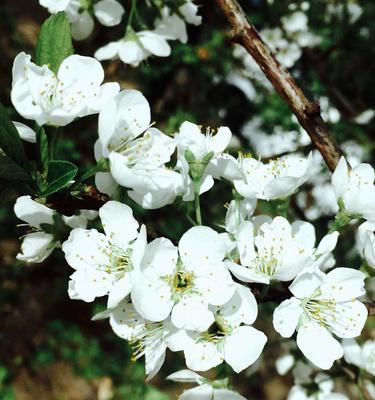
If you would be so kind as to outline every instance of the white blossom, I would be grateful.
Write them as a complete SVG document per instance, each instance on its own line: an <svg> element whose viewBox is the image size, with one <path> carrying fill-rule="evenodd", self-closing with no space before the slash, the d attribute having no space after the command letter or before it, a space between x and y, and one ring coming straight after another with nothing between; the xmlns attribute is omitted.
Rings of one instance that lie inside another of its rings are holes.
<svg viewBox="0 0 375 400"><path fill-rule="evenodd" d="M211 381L190 370L182 370L168 376L166 379L179 382L197 383L199 386L186 390L179 396L179 400L228 400L246 400L243 396L227 388L225 380L221 381L219 380Z"/></svg>
<svg viewBox="0 0 375 400"><path fill-rule="evenodd" d="M273 280L287 281L291 280L305 268L312 264L319 266L324 263L336 245L338 236L337 232L326 236L320 243L317 249L315 249L315 230L312 224L302 221L295 221L292 225L283 217L272 218L265 216L254 217L253 222L247 221L242 223L236 233L236 241L240 260L240 264L228 260L226 263L231 272L239 279L246 282L255 282L268 284Z"/></svg>
<svg viewBox="0 0 375 400"><path fill-rule="evenodd" d="M160 57L169 57L171 50L166 38L155 31L141 31L137 32L129 31L123 39L111 42L97 50L94 55L100 61L120 58L121 61L134 67L136 67L143 61L152 55Z"/></svg>
<svg viewBox="0 0 375 400"><path fill-rule="evenodd" d="M179 351L183 348L186 338L186 333L182 330L176 329L169 319L159 322L152 322L145 319L138 313L128 299L123 299L118 305L94 316L93 320L108 318L111 326L116 335L128 341L132 350L132 360L135 361L145 355L145 370L148 380L152 379L158 372L162 366L165 360L166 351L168 347L173 351Z"/></svg>
<svg viewBox="0 0 375 400"><path fill-rule="evenodd" d="M297 330L297 345L305 356L318 367L324 369L329 369L335 361L343 356L343 350L341 345L332 335L342 338L352 338L360 335L367 317L367 309L357 298L362 296L365 292L364 287L364 281L365 275L359 271L347 268L336 268L327 274L316 270L302 272L293 282L289 288L294 297L284 301L275 309L273 320L274 328L284 337L291 337L295 330Z"/></svg>
<svg viewBox="0 0 375 400"><path fill-rule="evenodd" d="M119 184L130 189L129 196L145 208L159 208L174 201L175 197L179 194L182 183L182 177L178 173L167 168L164 163L169 162L176 146L175 141L155 128L150 128L151 118L149 104L142 94L135 90L124 90L107 103L99 115L99 139L95 146L95 154L97 161L102 157L110 159L110 173L101 172L96 175L96 186L103 192L112 195Z"/></svg>
<svg viewBox="0 0 375 400"><path fill-rule="evenodd" d="M225 228L227 232L231 234L235 234L240 226L244 221L249 220L255 210L257 204L256 199L234 199L229 203L228 208L225 219Z"/></svg>
<svg viewBox="0 0 375 400"><path fill-rule="evenodd" d="M307 158L301 157L295 154L288 155L271 161L267 163L263 163L251 157L239 156L239 164L244 176L243 179L234 180L234 185L237 191L245 198L254 198L270 200L287 197L292 194L304 183L311 177L313 168L313 160L311 152Z"/></svg>
<svg viewBox="0 0 375 400"><path fill-rule="evenodd" d="M375 376L375 340L370 339L365 341L362 345L359 345L357 341L353 339L346 339L342 341L342 345L344 350L344 358L347 363L353 364L362 369L363 369L370 374Z"/></svg>
<svg viewBox="0 0 375 400"><path fill-rule="evenodd" d="M22 139L30 143L36 143L36 132L32 129L26 125L22 123L16 121L12 121L18 132L21 138Z"/></svg>
<svg viewBox="0 0 375 400"><path fill-rule="evenodd" d="M171 12L171 11L168 7L164 7L161 11L161 18L156 19L155 24L155 33L163 37L168 40L178 40L182 43L186 43L188 39L187 31L185 21L176 14Z"/></svg>
<svg viewBox="0 0 375 400"><path fill-rule="evenodd" d="M143 225L138 233L139 224L134 218L131 210L128 206L115 201L109 201L99 210L99 214L105 234L99 232L95 229L88 230L80 228L72 230L68 240L64 242L62 247L68 264L76 271L70 276L69 289L69 296L74 299L79 299L89 302L100 296L109 295L108 301L109 307L114 307L129 294L138 277L139 269L146 243L146 231Z"/></svg>
<svg viewBox="0 0 375 400"><path fill-rule="evenodd" d="M31 62L31 56L21 52L15 58L12 71L13 79L11 95L12 103L20 115L27 119L35 120L40 126L45 124L57 126L65 126L77 118L92 114L98 113L104 104L119 91L119 85L115 83L102 84L104 77L104 72L100 63L93 58L76 55L69 56L62 62L56 75L45 65L41 67Z"/></svg>
<svg viewBox="0 0 375 400"><path fill-rule="evenodd" d="M26 222L31 232L26 234L23 238L21 246L21 250L16 257L18 260L30 263L38 263L44 261L52 252L55 248L61 245L59 238L55 237L54 234L56 221L55 220L57 213L48 207L34 200L29 196L22 196L17 199L14 208L16 216ZM69 217L65 216L61 216L61 221L69 228L73 229L79 226L86 227L88 221L96 217L97 213L87 210L81 210L79 214Z"/></svg>
<svg viewBox="0 0 375 400"><path fill-rule="evenodd" d="M201 24L202 22L202 18L201 16L196 13L198 13L198 9L199 7L191 0L186 0L184 4L183 5L179 7L179 10L183 16L187 23L197 26Z"/></svg>
<svg viewBox="0 0 375 400"><path fill-rule="evenodd" d="M375 188L374 181L375 175L373 167L370 164L362 163L350 170L344 157L341 157L339 162L332 176L332 183L338 204L342 203L343 211L354 216L360 216L371 222L375 222Z"/></svg>
<svg viewBox="0 0 375 400"><path fill-rule="evenodd" d="M71 23L72 36L76 40L84 40L94 31L94 20L87 6L80 0L39 0L40 5L47 8L50 13L54 14L60 11L64 11L66 12ZM117 0L100 0L94 4L93 9L94 14L100 23L105 26L113 26L118 25L121 21L125 11L122 5Z"/></svg>
<svg viewBox="0 0 375 400"><path fill-rule="evenodd" d="M349 400L349 398L345 395L337 392L333 392L334 386L333 380L326 374L320 373L315 378L313 384L315 386L315 390L310 388L309 390L304 387L300 385L296 385L292 387L287 397L287 400Z"/></svg>
<svg viewBox="0 0 375 400"><path fill-rule="evenodd" d="M200 195L208 190L214 185L214 178L224 177L229 178L233 176L238 177L239 170L234 159L228 155L223 155L224 150L228 147L232 136L231 131L226 127L219 127L215 136L208 128L206 134L201 132L201 127L193 123L186 121L181 125L179 132L175 137L177 143L178 157L176 168L183 174L185 191L183 198L184 201L191 201L194 197L194 186L191 174L191 168L186 157L186 151L190 152L194 158L193 162L197 164L206 162L206 166L200 179ZM209 161L205 162L205 157L209 157Z"/></svg>
<svg viewBox="0 0 375 400"><path fill-rule="evenodd" d="M190 334L192 339L185 345L184 351L187 368L197 371L205 371L218 365L224 361L230 365L234 371L238 373L253 364L260 356L266 343L267 339L264 333L250 326L255 320L257 316L257 304L255 298L249 289L236 283L236 290L231 299L225 304L220 307L216 307L213 324L204 332L200 332L194 331Z"/></svg>
<svg viewBox="0 0 375 400"><path fill-rule="evenodd" d="M358 229L357 242L357 248L360 254L365 260L370 267L375 268L375 223L365 222L360 225Z"/></svg>
<svg viewBox="0 0 375 400"><path fill-rule="evenodd" d="M224 238L219 234L209 227L200 226L189 229L181 238L177 249L168 239L162 238L155 239L147 246L142 265L142 277L132 290L132 301L138 312L151 321L162 321L171 314L171 321L177 327L183 329L196 329L202 331L208 328L214 320L214 313L209 309L209 305L221 305L225 303L232 297L235 287L230 275L223 262L227 248Z"/></svg>

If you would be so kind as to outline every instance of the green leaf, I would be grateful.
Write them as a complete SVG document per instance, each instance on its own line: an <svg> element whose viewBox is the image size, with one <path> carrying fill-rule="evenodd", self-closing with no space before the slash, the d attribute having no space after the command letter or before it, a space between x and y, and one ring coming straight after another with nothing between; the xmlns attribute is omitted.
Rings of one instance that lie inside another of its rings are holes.
<svg viewBox="0 0 375 400"><path fill-rule="evenodd" d="M47 136L44 128L40 127L37 131L37 139L38 159L39 169L41 172L48 171L49 157L48 137Z"/></svg>
<svg viewBox="0 0 375 400"><path fill-rule="evenodd" d="M28 173L20 166L13 161L10 157L6 156L0 156L0 178L8 180L10 180L31 181L32 179Z"/></svg>
<svg viewBox="0 0 375 400"><path fill-rule="evenodd" d="M22 141L16 128L7 115L5 109L0 102L0 149L10 158L16 163L24 167L27 167L27 162L23 146Z"/></svg>
<svg viewBox="0 0 375 400"><path fill-rule="evenodd" d="M47 184L46 188L42 192L42 196L47 196L60 190L67 186L70 181L76 176L78 169L75 165L67 161L57 160L51 160L48 165Z"/></svg>
<svg viewBox="0 0 375 400"><path fill-rule="evenodd" d="M42 25L39 35L36 48L36 62L39 66L46 65L56 74L63 60L74 53L72 42L70 23L67 14L62 11L49 17Z"/></svg>

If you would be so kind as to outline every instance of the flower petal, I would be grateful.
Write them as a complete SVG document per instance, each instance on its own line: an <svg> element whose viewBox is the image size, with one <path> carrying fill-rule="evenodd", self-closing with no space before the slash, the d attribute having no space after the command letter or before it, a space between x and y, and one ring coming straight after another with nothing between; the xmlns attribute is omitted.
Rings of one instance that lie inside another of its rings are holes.
<svg viewBox="0 0 375 400"><path fill-rule="evenodd" d="M225 361L232 367L235 372L239 373L246 368L253 364L260 356L267 341L267 338L264 333L250 326L241 326L232 333L226 337L224 349ZM243 343L247 343L246 347Z"/></svg>
<svg viewBox="0 0 375 400"><path fill-rule="evenodd" d="M208 308L207 303L203 301L199 296L192 296L188 297L184 297L173 307L171 315L171 320L174 325L180 329L191 330L196 330L201 332L207 330L214 321L214 317L212 312Z"/></svg>
<svg viewBox="0 0 375 400"><path fill-rule="evenodd" d="M319 368L327 370L331 368L335 360L340 359L343 355L343 349L339 342L335 339L332 336L325 328L312 321L310 321L302 326L299 330L297 336L297 345L305 356L307 358L315 365Z"/></svg>
<svg viewBox="0 0 375 400"><path fill-rule="evenodd" d="M273 319L273 324L276 331L282 336L287 338L292 336L298 325L301 316L303 312L300 301L293 297L291 299L285 300L274 310Z"/></svg>
<svg viewBox="0 0 375 400"><path fill-rule="evenodd" d="M195 266L199 269L200 264L214 264L222 261L226 253L227 247L224 238L220 236L217 232L210 228L205 226L197 226L189 229L181 238L179 244L179 253L183 263L189 266Z"/></svg>
<svg viewBox="0 0 375 400"><path fill-rule="evenodd" d="M116 245L125 250L129 247L129 243L138 236L138 230L139 225L133 216L132 209L126 205L116 201L108 201L105 205L100 208L99 213L107 238L112 242L116 243Z"/></svg>

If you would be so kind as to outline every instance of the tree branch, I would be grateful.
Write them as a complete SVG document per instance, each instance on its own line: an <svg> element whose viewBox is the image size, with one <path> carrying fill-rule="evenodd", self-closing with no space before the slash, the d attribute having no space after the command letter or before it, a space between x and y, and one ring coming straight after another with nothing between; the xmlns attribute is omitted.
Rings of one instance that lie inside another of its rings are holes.
<svg viewBox="0 0 375 400"><path fill-rule="evenodd" d="M325 124L320 114L320 108L318 104L308 100L288 70L279 63L275 56L266 44L262 40L255 28L247 18L239 3L235 0L216 0L232 28L230 36L233 41L243 46L254 59L278 93L285 101L296 116L299 122L309 135L312 141L323 157L330 170L334 170L342 153L335 140L331 137Z"/></svg>

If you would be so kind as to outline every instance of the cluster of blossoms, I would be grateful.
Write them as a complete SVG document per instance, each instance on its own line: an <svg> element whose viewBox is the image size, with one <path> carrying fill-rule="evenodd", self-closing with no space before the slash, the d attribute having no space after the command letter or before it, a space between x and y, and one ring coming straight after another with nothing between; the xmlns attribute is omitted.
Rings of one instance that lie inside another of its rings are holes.
<svg viewBox="0 0 375 400"><path fill-rule="evenodd" d="M245 399L228 387L227 380L209 380L195 373L207 371L225 362L238 374L260 358L267 341L267 335L257 328L258 306L270 288L288 289L290 293L276 304L273 311L273 329L284 338L291 338L313 369L329 370L336 360L343 359L374 375L374 342L369 340L361 347L353 338L360 336L368 315L364 302L366 273L355 266L337 266L333 253L340 236L338 231L347 224L362 222L358 229L358 250L366 265L365 272L375 268L375 173L371 165L359 162L352 170L342 156L329 184L334 199L336 218L329 230L317 244L315 228L310 222L301 220L289 221L285 212L289 199L314 178L316 171L314 154L291 153L266 161L241 153L237 157L227 151L233 136L228 127L205 129L186 120L175 135L166 135L152 124L149 103L142 93L134 89L121 90L118 83L103 83L104 72L99 60L119 56L124 62L135 65L150 55L169 55L168 39L186 41L186 27L181 15L190 23L200 23L195 6L188 1L179 7L179 15L164 7L153 31L127 31L125 38L96 51L96 59L72 54L62 62L55 74L47 65L37 66L26 53L20 53L14 61L11 99L19 115L41 126L61 127L87 115L98 114L98 136L93 153L100 167L95 172L96 187L111 198L96 212L83 209L73 216L65 216L50 208L48 194L42 199L21 196L15 204L15 214L29 226L17 259L29 262L41 262L60 246L67 262L74 270L70 277L68 291L70 298L90 302L107 295L107 309L94 316L94 320L107 318L115 334L129 342L135 360L145 356L145 369L149 380L155 376L165 361L166 351L183 352L188 369L168 376L172 381L197 382L198 386L183 393L180 399ZM155 209L178 202L194 203L196 222L174 243L164 236L148 241L147 227L137 221L130 206L118 201L120 188L125 188L130 199L145 209ZM92 25L91 11L103 25L112 26L120 23L124 10L116 0L102 0L85 8L79 1L40 2L52 12L66 10L74 32L88 31L82 20ZM223 180L231 187L233 195L221 227L204 225L200 205L200 197L212 188L217 180ZM333 392L333 382L324 374L299 378L296 371L294 385L287 399L347 399L344 395ZM316 40L307 31L305 18L298 11L283 21L284 29L300 44ZM21 138L36 144L38 134L25 124L14 122ZM277 204L280 215L265 215L258 211L260 203ZM278 363L278 369L297 371L297 361L289 358ZM281 30L268 33L282 44ZM74 191L76 182L70 181L65 189Z"/></svg>
<svg viewBox="0 0 375 400"><path fill-rule="evenodd" d="M171 54L171 48L168 41L178 40L182 43L186 43L188 39L186 24L200 25L203 19L197 13L199 8L190 0L180 1L172 8L160 2L144 2L150 7L155 8L154 13L159 16L155 19L153 29L135 30L134 25L134 13L139 18L136 1L132 0L132 8L127 13L119 1L115 0L39 0L40 4L48 9L50 13L54 14L60 11L65 11L71 23L72 36L76 40L83 40L91 35L95 27L94 16L103 26L112 27L121 24L125 14L127 18L125 34L121 39L111 42L95 51L95 57L100 61L119 58L124 63L136 67L150 56L167 57Z"/></svg>

